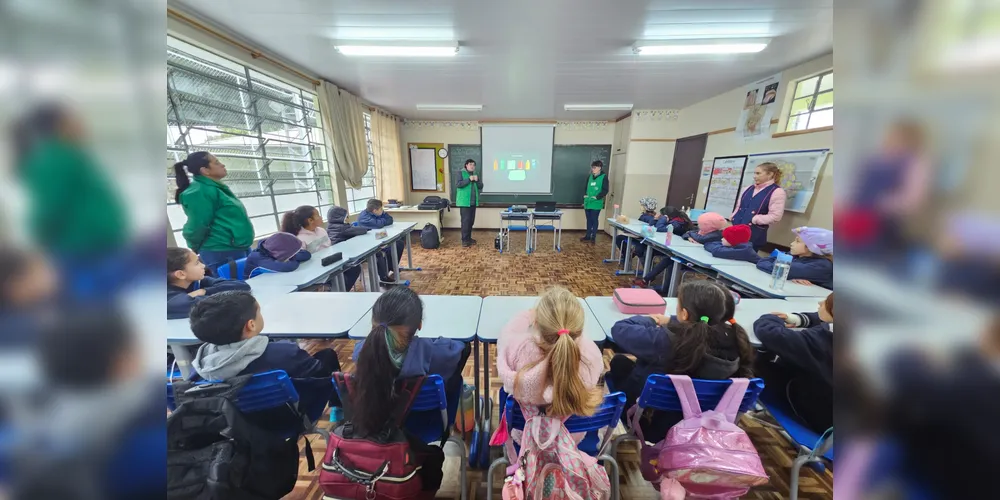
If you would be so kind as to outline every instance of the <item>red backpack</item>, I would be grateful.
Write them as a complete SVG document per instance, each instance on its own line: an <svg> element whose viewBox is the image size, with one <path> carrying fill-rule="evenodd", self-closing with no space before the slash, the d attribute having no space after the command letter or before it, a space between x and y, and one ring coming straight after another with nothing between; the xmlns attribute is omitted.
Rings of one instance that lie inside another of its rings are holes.
<svg viewBox="0 0 1000 500"><path fill-rule="evenodd" d="M419 392L425 377L420 376L397 381L397 406L393 416L394 424L377 436L354 437L352 423L352 399L355 393L353 377L349 374L336 373L333 378L344 404L345 420L331 434L319 477L320 486L325 494L324 499L350 500L433 500L437 489L425 491L420 472L423 456L413 450L402 428L403 423L415 398Z"/></svg>

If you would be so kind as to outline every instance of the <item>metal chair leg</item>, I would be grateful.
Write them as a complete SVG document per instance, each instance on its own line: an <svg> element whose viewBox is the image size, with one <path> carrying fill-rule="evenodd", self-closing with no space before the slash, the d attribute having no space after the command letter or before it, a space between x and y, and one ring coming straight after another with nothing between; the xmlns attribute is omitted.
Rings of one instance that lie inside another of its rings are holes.
<svg viewBox="0 0 1000 500"><path fill-rule="evenodd" d="M461 488L460 496L461 500L467 500L467 468L468 458L464 452L463 455L459 457L461 462L460 467L460 472L461 476L460 480ZM462 451L466 450L466 445L462 439L454 437L450 437L448 441L452 442L459 446Z"/></svg>
<svg viewBox="0 0 1000 500"><path fill-rule="evenodd" d="M510 465L508 461L505 457L501 457L491 463L490 467L488 468L486 480L487 492L487 500L493 500L493 477L494 471L497 466L505 466Z"/></svg>
<svg viewBox="0 0 1000 500"><path fill-rule="evenodd" d="M611 500L619 500L620 496L619 489L619 468L616 460L612 456L606 455L597 456L598 460L603 460L610 464L611 464L612 473L614 477L608 479L611 479Z"/></svg>
<svg viewBox="0 0 1000 500"><path fill-rule="evenodd" d="M801 455L795 459L791 468L791 476L789 486L789 500L798 500L798 486L801 466L810 461L809 455Z"/></svg>

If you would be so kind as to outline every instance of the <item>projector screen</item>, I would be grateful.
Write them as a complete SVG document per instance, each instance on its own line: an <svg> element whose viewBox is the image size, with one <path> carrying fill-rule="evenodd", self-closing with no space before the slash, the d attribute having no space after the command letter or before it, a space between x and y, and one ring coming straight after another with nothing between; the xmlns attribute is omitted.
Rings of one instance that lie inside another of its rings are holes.
<svg viewBox="0 0 1000 500"><path fill-rule="evenodd" d="M482 153L481 178L483 182L483 194L551 194L552 157L554 134L554 124L483 124L481 129Z"/></svg>

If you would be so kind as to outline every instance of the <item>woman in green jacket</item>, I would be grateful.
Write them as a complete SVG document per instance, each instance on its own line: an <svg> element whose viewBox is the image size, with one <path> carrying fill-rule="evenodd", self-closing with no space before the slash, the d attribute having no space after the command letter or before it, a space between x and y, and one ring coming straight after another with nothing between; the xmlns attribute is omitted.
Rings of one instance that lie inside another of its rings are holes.
<svg viewBox="0 0 1000 500"><path fill-rule="evenodd" d="M200 256L205 266L214 270L231 259L237 260L247 256L254 238L254 229L243 204L221 180L227 175L226 167L213 155L207 152L195 152L188 155L186 159L174 165L177 186L176 201L182 206L187 217L182 233L189 247Z"/></svg>

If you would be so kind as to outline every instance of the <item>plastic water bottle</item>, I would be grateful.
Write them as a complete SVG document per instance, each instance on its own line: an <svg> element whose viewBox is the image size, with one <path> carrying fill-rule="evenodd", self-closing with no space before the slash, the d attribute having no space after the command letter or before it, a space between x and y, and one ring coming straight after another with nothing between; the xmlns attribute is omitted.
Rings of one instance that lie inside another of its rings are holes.
<svg viewBox="0 0 1000 500"><path fill-rule="evenodd" d="M339 407L330 407L330 423L336 423L343 420L343 409Z"/></svg>
<svg viewBox="0 0 1000 500"><path fill-rule="evenodd" d="M614 204L613 207L613 218L617 219L617 217L621 215L621 209L619 204Z"/></svg>
<svg viewBox="0 0 1000 500"><path fill-rule="evenodd" d="M786 253L782 253L777 256L773 267L772 276L772 280L770 288L776 290L783 290L790 269L790 265L792 261L792 256Z"/></svg>

